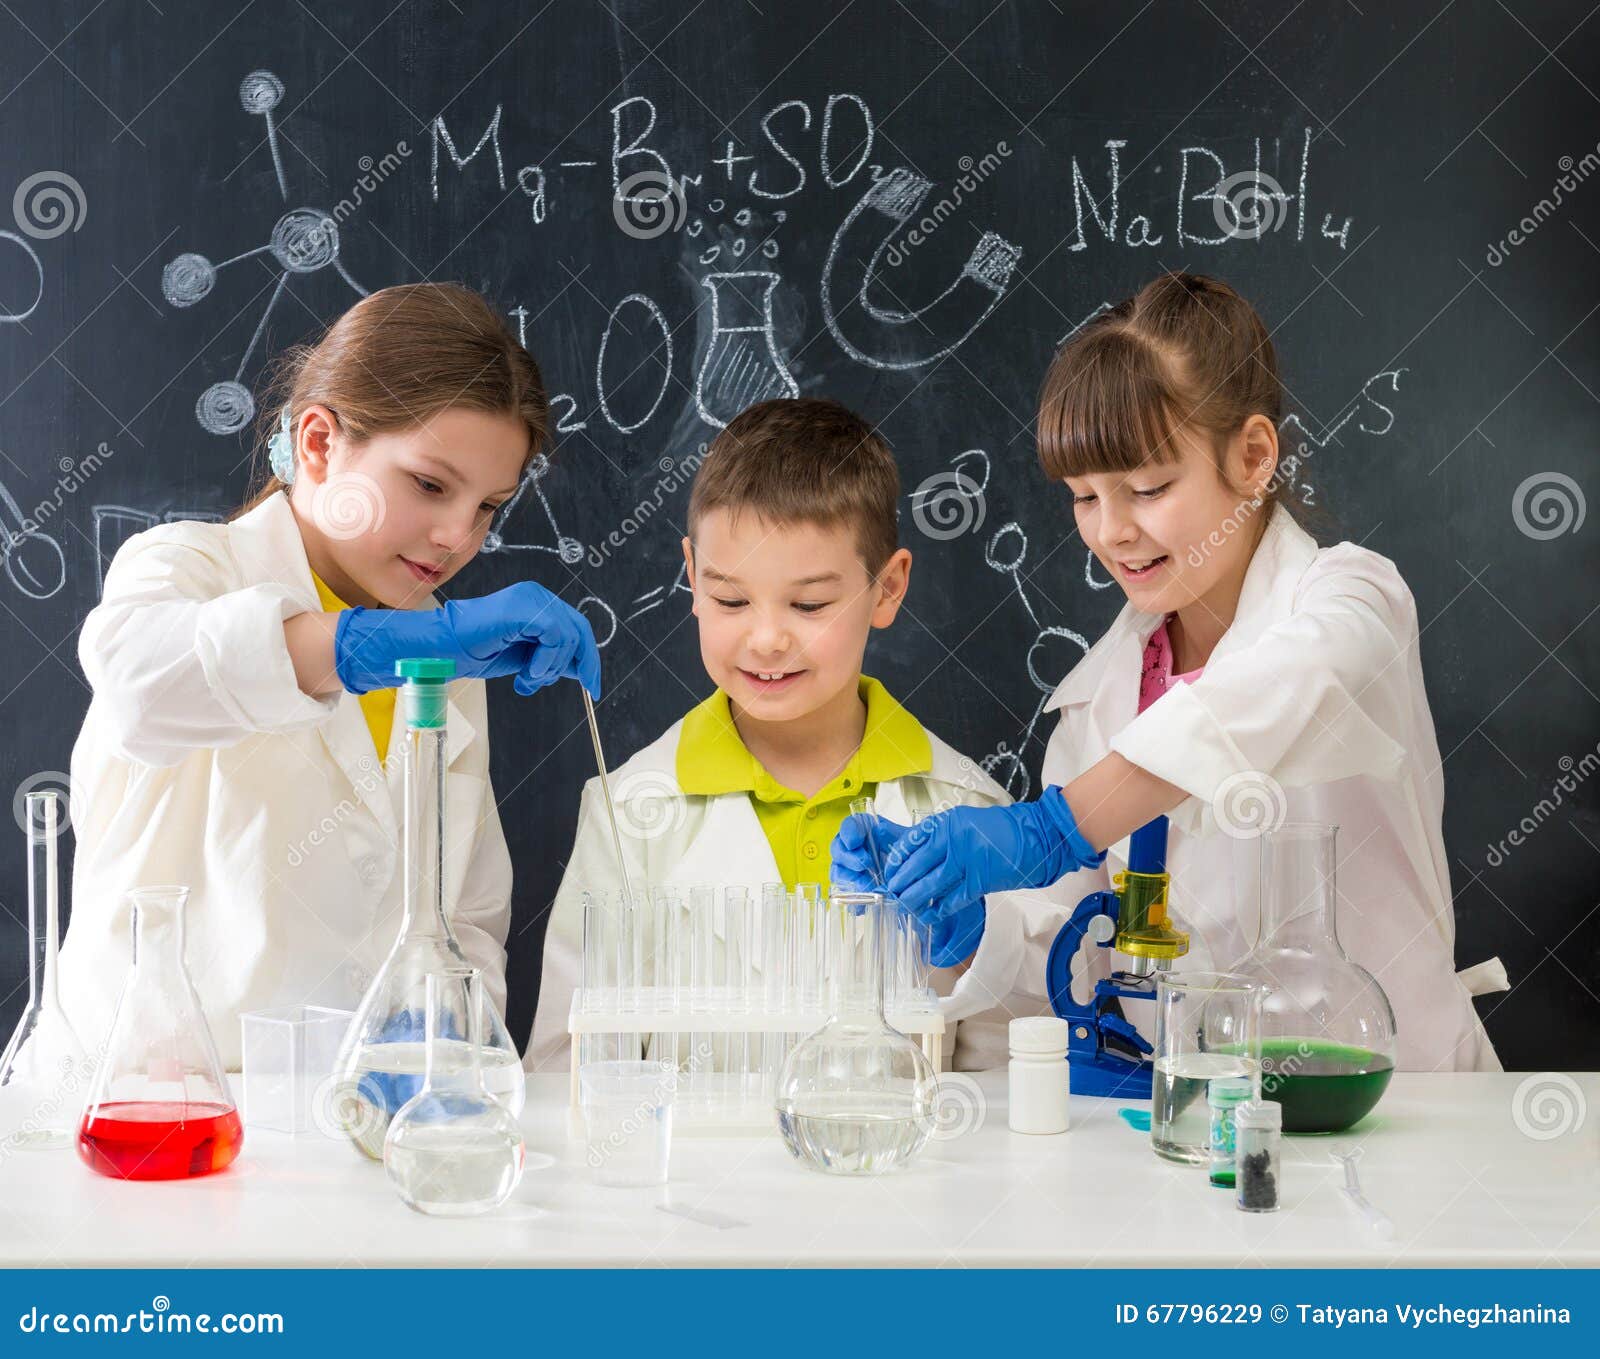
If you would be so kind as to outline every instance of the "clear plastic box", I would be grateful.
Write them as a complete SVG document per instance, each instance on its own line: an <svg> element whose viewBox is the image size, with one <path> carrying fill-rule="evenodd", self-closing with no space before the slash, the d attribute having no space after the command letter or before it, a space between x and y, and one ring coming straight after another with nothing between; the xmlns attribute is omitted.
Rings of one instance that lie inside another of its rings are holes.
<svg viewBox="0 0 1600 1359"><path fill-rule="evenodd" d="M332 1098L331 1083L339 1047L354 1012L311 1005L296 1005L242 1014L242 1118L248 1127L297 1134L318 1131L334 1137L339 1131L328 1117L319 1118L319 1104Z"/></svg>

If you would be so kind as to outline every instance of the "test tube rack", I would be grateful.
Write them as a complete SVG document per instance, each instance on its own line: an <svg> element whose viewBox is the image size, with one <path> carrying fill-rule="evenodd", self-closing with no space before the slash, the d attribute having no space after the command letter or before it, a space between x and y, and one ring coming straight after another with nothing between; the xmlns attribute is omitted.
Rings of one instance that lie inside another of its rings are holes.
<svg viewBox="0 0 1600 1359"><path fill-rule="evenodd" d="M826 892L817 884L801 884L792 892L772 882L755 898L743 887L654 888L636 898L584 894L583 974L568 1015L571 1043L570 1099L574 1113L579 1109L581 1064L610 1058L648 1056L673 1061L679 1068L673 1128L686 1134L723 1135L771 1131L778 1075L791 1047L830 1018L845 937ZM886 1020L919 1043L937 1072L941 1066L945 1021L929 979L926 940L912 917L887 909L879 942Z"/></svg>

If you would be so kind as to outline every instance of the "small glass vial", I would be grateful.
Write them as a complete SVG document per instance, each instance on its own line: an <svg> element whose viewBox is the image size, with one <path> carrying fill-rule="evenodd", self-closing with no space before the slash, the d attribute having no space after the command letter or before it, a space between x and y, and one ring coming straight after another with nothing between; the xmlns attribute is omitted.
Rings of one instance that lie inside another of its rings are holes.
<svg viewBox="0 0 1600 1359"><path fill-rule="evenodd" d="M1026 1134L1055 1134L1068 1131L1070 1074L1067 1059L1069 1025L1066 1020L1049 1016L1014 1018L1009 1025L1010 1050L1008 1120L1011 1131Z"/></svg>
<svg viewBox="0 0 1600 1359"><path fill-rule="evenodd" d="M1208 1084L1207 1099L1210 1115L1209 1158L1209 1180L1214 1187L1235 1188L1235 1133L1234 1112L1239 1105L1251 1099L1254 1093L1253 1081L1248 1077L1233 1076L1213 1078Z"/></svg>
<svg viewBox="0 0 1600 1359"><path fill-rule="evenodd" d="M1282 1121L1282 1106L1273 1101L1251 1100L1236 1107L1233 1116L1236 1144L1236 1202L1239 1209L1248 1212L1269 1212L1278 1210Z"/></svg>

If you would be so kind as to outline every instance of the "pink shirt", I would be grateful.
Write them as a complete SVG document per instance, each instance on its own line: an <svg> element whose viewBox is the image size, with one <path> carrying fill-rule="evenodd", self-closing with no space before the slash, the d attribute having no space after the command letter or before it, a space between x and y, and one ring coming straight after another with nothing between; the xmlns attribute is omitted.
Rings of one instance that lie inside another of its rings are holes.
<svg viewBox="0 0 1600 1359"><path fill-rule="evenodd" d="M1173 655L1168 630L1169 615L1150 636L1144 651L1137 712L1142 713L1177 683L1191 681L1203 674L1204 666L1175 676L1172 671Z"/></svg>

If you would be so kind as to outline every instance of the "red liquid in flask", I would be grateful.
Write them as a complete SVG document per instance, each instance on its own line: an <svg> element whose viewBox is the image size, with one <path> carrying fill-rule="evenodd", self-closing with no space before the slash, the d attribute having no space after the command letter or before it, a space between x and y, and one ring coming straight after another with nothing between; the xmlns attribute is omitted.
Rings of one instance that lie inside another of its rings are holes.
<svg viewBox="0 0 1600 1359"><path fill-rule="evenodd" d="M85 1114L76 1143L81 1159L95 1171L116 1178L143 1180L179 1179L203 1175L226 1168L236 1158L243 1141L242 1123L234 1106L215 1103L145 1102L101 1103Z"/></svg>

